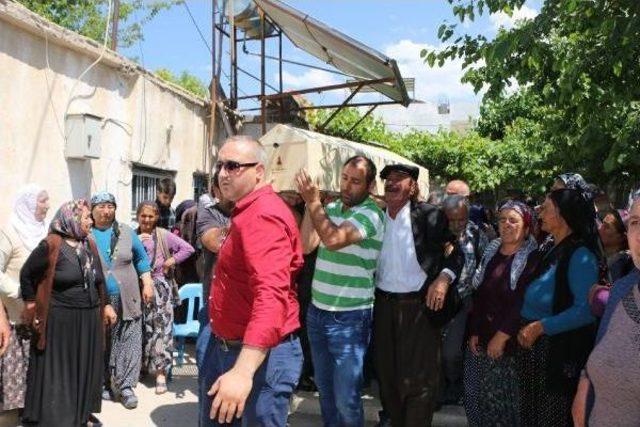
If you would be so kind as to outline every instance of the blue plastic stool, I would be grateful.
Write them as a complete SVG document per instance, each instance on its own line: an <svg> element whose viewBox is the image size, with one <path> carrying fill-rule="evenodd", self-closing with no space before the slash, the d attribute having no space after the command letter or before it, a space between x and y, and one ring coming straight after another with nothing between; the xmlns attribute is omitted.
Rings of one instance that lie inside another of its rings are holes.
<svg viewBox="0 0 640 427"><path fill-rule="evenodd" d="M200 300L199 306L202 307L202 302L203 298L202 291L202 283L190 283L182 286L179 290L179 296L181 301L188 300L187 310L186 323L173 323L173 336L176 343L176 350L178 351L177 366L183 366L184 358L185 339L188 337L197 338L200 326L195 310L196 304L196 299Z"/></svg>

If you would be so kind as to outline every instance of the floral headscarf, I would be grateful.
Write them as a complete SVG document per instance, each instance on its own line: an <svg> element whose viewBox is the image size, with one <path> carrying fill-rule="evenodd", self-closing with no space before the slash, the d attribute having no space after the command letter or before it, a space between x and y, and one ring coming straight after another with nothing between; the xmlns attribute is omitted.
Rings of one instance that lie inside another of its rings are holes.
<svg viewBox="0 0 640 427"><path fill-rule="evenodd" d="M81 219L84 208L89 209L89 203L83 199L78 199L64 203L58 210L54 216L50 226L50 233L55 233L65 238L69 238L80 241L75 250L82 267L84 285L85 289L94 285L95 281L96 272L93 266L93 254L88 239L88 233L81 229Z"/></svg>
<svg viewBox="0 0 640 427"><path fill-rule="evenodd" d="M87 201L83 199L77 199L65 203L58 209L51 222L50 227L50 231L67 238L70 238L81 241L85 240L87 236L87 232L83 231L81 227L81 217L84 208L91 209Z"/></svg>
<svg viewBox="0 0 640 427"><path fill-rule="evenodd" d="M580 192L586 200L593 200L594 195L589 185L586 181L580 174L576 173L564 173L559 175L556 179L562 181L567 189L576 190Z"/></svg>

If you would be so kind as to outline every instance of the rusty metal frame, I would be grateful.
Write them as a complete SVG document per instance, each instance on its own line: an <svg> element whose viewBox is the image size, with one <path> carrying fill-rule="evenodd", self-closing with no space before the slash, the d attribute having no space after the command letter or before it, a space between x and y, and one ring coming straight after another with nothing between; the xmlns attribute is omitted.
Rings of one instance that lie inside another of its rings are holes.
<svg viewBox="0 0 640 427"><path fill-rule="evenodd" d="M345 100L340 107L339 107L334 111L332 113L319 127L318 129L321 133L328 125L337 115L341 111L346 107L353 98L362 88L366 84L363 83L359 84Z"/></svg>
<svg viewBox="0 0 640 427"><path fill-rule="evenodd" d="M327 127L344 108L365 106L370 107L366 114L346 133L349 134L376 108L381 105L403 104L395 100L388 101L352 103L353 98L363 88L370 85L391 84L399 84L403 86L403 82L397 82L395 77L378 79L360 80L337 84L284 92L282 78L283 63L288 61L283 60L282 42L284 31L263 11L259 9L261 21L260 58L260 74L259 78L241 68L238 64L238 43L247 40L246 38L238 39L237 34L237 28L232 19L230 23L230 31L226 32L223 26L214 23L212 32L219 31L221 38L225 36L229 39L230 47L230 95L225 101L214 99L221 112L223 103L238 112L260 111L261 134L266 134L267 106L270 100L279 103L279 112L280 122L284 117L285 109L283 100L288 97L312 93L320 93L335 90L354 88L350 95L340 104L305 106L295 105L291 111L298 111L328 109L335 109L320 127L321 131ZM278 63L279 76L278 89L266 83L266 38L278 38L278 58L268 57L268 59L277 59ZM238 96L238 75L239 71L251 77L260 82L260 93L253 95ZM257 99L260 103L260 108L238 109L238 100ZM276 34L265 37L266 21L276 29ZM321 68L307 64L299 63L298 65L313 68ZM271 94L266 94L266 87L276 92ZM215 59L213 59L213 69L215 70ZM224 13L220 9L218 13ZM211 37L215 40L215 34Z"/></svg>
<svg viewBox="0 0 640 427"><path fill-rule="evenodd" d="M347 138L366 118L380 105L376 104L371 107L353 126L343 135L343 138L347 139Z"/></svg>
<svg viewBox="0 0 640 427"><path fill-rule="evenodd" d="M324 105L302 106L295 106L292 110L299 111L319 109L332 109L341 107L344 104L332 104L330 105ZM384 101L380 102L368 102L352 103L344 106L347 107L358 107L390 105L394 105L399 103L396 101ZM251 108L238 110L238 112L250 112L259 111L262 109L259 107L255 108Z"/></svg>
<svg viewBox="0 0 640 427"><path fill-rule="evenodd" d="M281 99L289 96L298 95L309 93L319 93L327 91L350 88L353 87L387 83L396 81L395 77L387 77L389 78L367 80L363 80L355 82L345 83L311 88L307 89L290 91L274 94L266 95L263 97L267 100ZM396 100L394 103L398 103Z"/></svg>

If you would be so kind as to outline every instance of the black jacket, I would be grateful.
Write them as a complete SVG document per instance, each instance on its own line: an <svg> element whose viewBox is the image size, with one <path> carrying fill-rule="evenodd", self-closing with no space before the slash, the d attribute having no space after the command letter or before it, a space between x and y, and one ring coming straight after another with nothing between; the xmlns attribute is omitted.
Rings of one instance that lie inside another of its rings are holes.
<svg viewBox="0 0 640 427"><path fill-rule="evenodd" d="M423 202L411 202L410 210L411 214L411 222L418 264L428 276L426 286L435 280L444 268L450 269L459 277L462 267L460 252L456 238L449 229L446 216L440 207ZM453 252L445 258L445 246L448 242L453 246Z"/></svg>
<svg viewBox="0 0 640 427"><path fill-rule="evenodd" d="M448 219L441 208L424 202L412 202L410 207L412 228L417 260L422 269L427 275L427 279L420 292L426 295L428 286L436 279L444 268L450 269L456 276L456 280L449 286L442 309L434 311L425 306L427 315L433 327L440 328L446 325L458 312L461 306L461 300L457 290L457 281L463 265L464 259L456 238L448 226ZM445 257L445 248L449 243L452 248L452 252Z"/></svg>

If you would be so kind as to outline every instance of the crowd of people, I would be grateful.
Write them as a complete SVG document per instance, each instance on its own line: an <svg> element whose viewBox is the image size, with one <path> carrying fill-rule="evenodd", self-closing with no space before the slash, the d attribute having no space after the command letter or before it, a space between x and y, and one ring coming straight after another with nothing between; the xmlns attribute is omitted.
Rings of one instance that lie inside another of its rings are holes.
<svg viewBox="0 0 640 427"><path fill-rule="evenodd" d="M388 165L378 172L374 163L362 154L348 159L341 168L339 194L325 193L304 170L295 177L296 192L276 193L266 178L267 155L261 144L247 136L229 138L219 152L209 194L171 208L176 186L170 179L159 181L156 201L144 201L137 207L135 227L116 221L117 199L107 191L94 194L90 200L67 201L48 222L49 194L34 184L19 191L11 217L0 233L0 409L21 419L24 425L55 426L98 426L101 400L114 400L131 410L139 404L134 389L141 375L153 374L158 395L167 392L167 374L173 364L173 316L180 316L179 285L195 278L203 284L203 303L198 316L202 326L195 346L198 371L199 425L286 426L292 394L299 388L318 390L324 426L364 426L363 387L372 380L378 382L382 407L379 426L428 426L442 404L462 404L470 426L640 426L640 192L633 194L626 209L616 209L578 174L560 174L543 200L515 196L498 202L494 213L476 201L465 181L450 181L440 202L425 201L418 189L419 169L409 164ZM373 194L377 177L384 181L384 195Z"/></svg>
<svg viewBox="0 0 640 427"><path fill-rule="evenodd" d="M48 192L31 183L19 191L9 223L0 231L0 277L3 308L0 312L1 361L0 384L1 419L5 422L24 425L57 426L101 425L94 414L100 412L102 399L116 400L129 410L137 407L138 401L134 389L142 374L153 373L156 379L156 394L166 393L166 373L172 363L172 334L174 307L179 303L177 282L173 278L175 267L194 253L194 248L178 236L157 225L162 219L161 201L145 201L137 208L137 228L115 221L117 202L110 192L95 193L89 201L81 199L63 203L47 226L46 217L49 205ZM166 181L157 186L159 199L165 187L173 184Z"/></svg>

